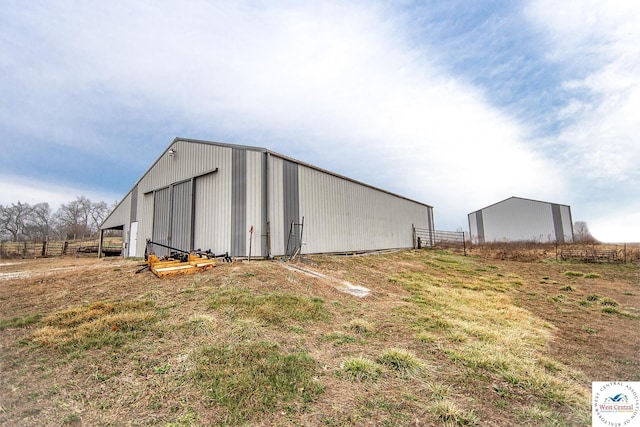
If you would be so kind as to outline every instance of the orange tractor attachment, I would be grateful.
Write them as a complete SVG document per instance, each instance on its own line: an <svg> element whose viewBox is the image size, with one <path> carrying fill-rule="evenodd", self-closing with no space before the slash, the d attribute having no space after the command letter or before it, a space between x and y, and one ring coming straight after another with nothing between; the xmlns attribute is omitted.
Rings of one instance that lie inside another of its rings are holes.
<svg viewBox="0 0 640 427"><path fill-rule="evenodd" d="M147 268L160 278L179 275L192 274L208 270L216 266L216 258L222 258L227 262L233 262L227 253L217 256L210 251L185 251L147 240L147 246L145 252L145 256L146 264L135 273L139 273ZM151 250L154 245L166 248L173 251L167 256L160 258Z"/></svg>

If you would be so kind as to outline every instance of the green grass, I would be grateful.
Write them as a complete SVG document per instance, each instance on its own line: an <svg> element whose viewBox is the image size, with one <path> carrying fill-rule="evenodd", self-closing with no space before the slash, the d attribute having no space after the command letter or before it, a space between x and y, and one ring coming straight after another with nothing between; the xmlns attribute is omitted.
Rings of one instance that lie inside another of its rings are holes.
<svg viewBox="0 0 640 427"><path fill-rule="evenodd" d="M344 361L341 365L341 372L348 380L357 381L375 381L381 376L382 372L380 365L370 359L363 357L353 357Z"/></svg>
<svg viewBox="0 0 640 427"><path fill-rule="evenodd" d="M398 348L390 348L386 350L378 357L377 362L402 375L412 375L418 373L423 367L423 363L412 353L406 349Z"/></svg>
<svg viewBox="0 0 640 427"><path fill-rule="evenodd" d="M8 319L0 319L0 331L10 328L22 328L39 323L42 317L42 314L35 314L22 317L15 317Z"/></svg>
<svg viewBox="0 0 640 427"><path fill-rule="evenodd" d="M437 421L443 425L462 426L472 426L478 424L478 419L472 410L468 411L464 411L458 407L455 402L447 400L441 400L432 405L431 410Z"/></svg>
<svg viewBox="0 0 640 427"><path fill-rule="evenodd" d="M359 339L350 335L339 332L335 332L333 333L325 334L322 338L323 341L333 342L337 345L342 345L351 343L355 343L359 341Z"/></svg>
<svg viewBox="0 0 640 427"><path fill-rule="evenodd" d="M321 298L301 296L285 292L274 292L263 294L256 294L249 290L238 287L218 289L210 298L209 307L224 313L233 319L240 317L250 317L261 320L267 324L283 326L288 325L292 322L306 323L313 321L327 321L330 317L329 311L324 306L324 302Z"/></svg>
<svg viewBox="0 0 640 427"><path fill-rule="evenodd" d="M563 273L565 274L564 275L568 277L584 277L586 273L574 271L567 271Z"/></svg>
<svg viewBox="0 0 640 427"><path fill-rule="evenodd" d="M124 344L147 334L162 316L162 311L156 308L152 301L103 301L86 305L73 307L57 311L52 314L41 319L43 326L34 331L28 341L41 346L49 346L64 351L86 350L92 348L102 348L106 346L119 347Z"/></svg>
<svg viewBox="0 0 640 427"><path fill-rule="evenodd" d="M550 325L525 310L518 308L500 289L514 286L503 282L489 283L482 277L465 277L466 287L441 286L437 277L413 272L396 274L389 281L399 284L413 295L405 300L413 303L413 309L403 308L397 313L406 317L417 333L415 338L425 343L436 343L437 349L447 356L451 362L465 369L471 376L507 382L550 405L566 405L578 413L588 401L588 392L583 388L556 378L557 370L548 369L549 364L543 356L552 337ZM453 411L446 405L438 411L440 420L456 424L456 420L467 412ZM567 297L560 295L553 299L564 301Z"/></svg>
<svg viewBox="0 0 640 427"><path fill-rule="evenodd" d="M191 375L192 380L210 397L211 403L225 408L226 412L220 420L216 420L216 425L241 425L259 414L268 413L280 410L295 413L302 411L306 405L324 391L322 383L317 380L318 370L317 364L306 352L290 352L282 351L277 344L266 342L242 343L234 345L204 345L194 356L195 367Z"/></svg>
<svg viewBox="0 0 640 427"><path fill-rule="evenodd" d="M373 324L366 320L362 319L352 319L347 326L349 330L350 330L359 335L368 336L375 335L376 330Z"/></svg>

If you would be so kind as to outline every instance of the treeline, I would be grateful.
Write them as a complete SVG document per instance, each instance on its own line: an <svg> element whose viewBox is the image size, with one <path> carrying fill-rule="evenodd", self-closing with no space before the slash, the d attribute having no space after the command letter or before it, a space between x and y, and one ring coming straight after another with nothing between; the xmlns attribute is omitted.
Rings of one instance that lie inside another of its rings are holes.
<svg viewBox="0 0 640 427"><path fill-rule="evenodd" d="M79 196L73 201L61 205L54 213L47 202L33 205L19 201L6 206L0 205L0 240L13 242L26 241L72 240L92 238L98 235L100 225L115 205L110 207L104 202L94 202L83 196Z"/></svg>

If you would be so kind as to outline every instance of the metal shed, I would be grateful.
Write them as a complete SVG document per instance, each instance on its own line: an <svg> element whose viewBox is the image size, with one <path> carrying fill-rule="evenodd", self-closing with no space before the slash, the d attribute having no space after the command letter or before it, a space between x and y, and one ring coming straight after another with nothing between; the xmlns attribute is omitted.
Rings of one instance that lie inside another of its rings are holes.
<svg viewBox="0 0 640 427"><path fill-rule="evenodd" d="M434 230L433 210L431 206L385 191L262 148L180 138L175 138L104 221L100 230L123 229L124 256L143 257L147 239L169 246L187 250L199 249L239 257L268 257L290 255L296 250L305 253L338 253L414 247L414 228Z"/></svg>
<svg viewBox="0 0 640 427"><path fill-rule="evenodd" d="M568 243L573 241L573 226L570 206L516 197L512 197L468 214L470 234L473 243L526 241L543 243L547 242Z"/></svg>

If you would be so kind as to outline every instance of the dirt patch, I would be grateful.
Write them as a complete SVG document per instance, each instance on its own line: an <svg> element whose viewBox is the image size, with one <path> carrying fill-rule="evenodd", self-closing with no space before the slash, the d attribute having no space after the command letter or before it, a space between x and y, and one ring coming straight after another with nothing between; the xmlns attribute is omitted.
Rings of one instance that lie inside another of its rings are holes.
<svg viewBox="0 0 640 427"><path fill-rule="evenodd" d="M344 280L339 280L333 277L312 270L307 267L302 267L292 264L284 263L279 265L281 265L290 270L311 276L319 279L332 285L341 292L344 292L360 298L365 297L370 294L370 290L364 286L356 285Z"/></svg>

